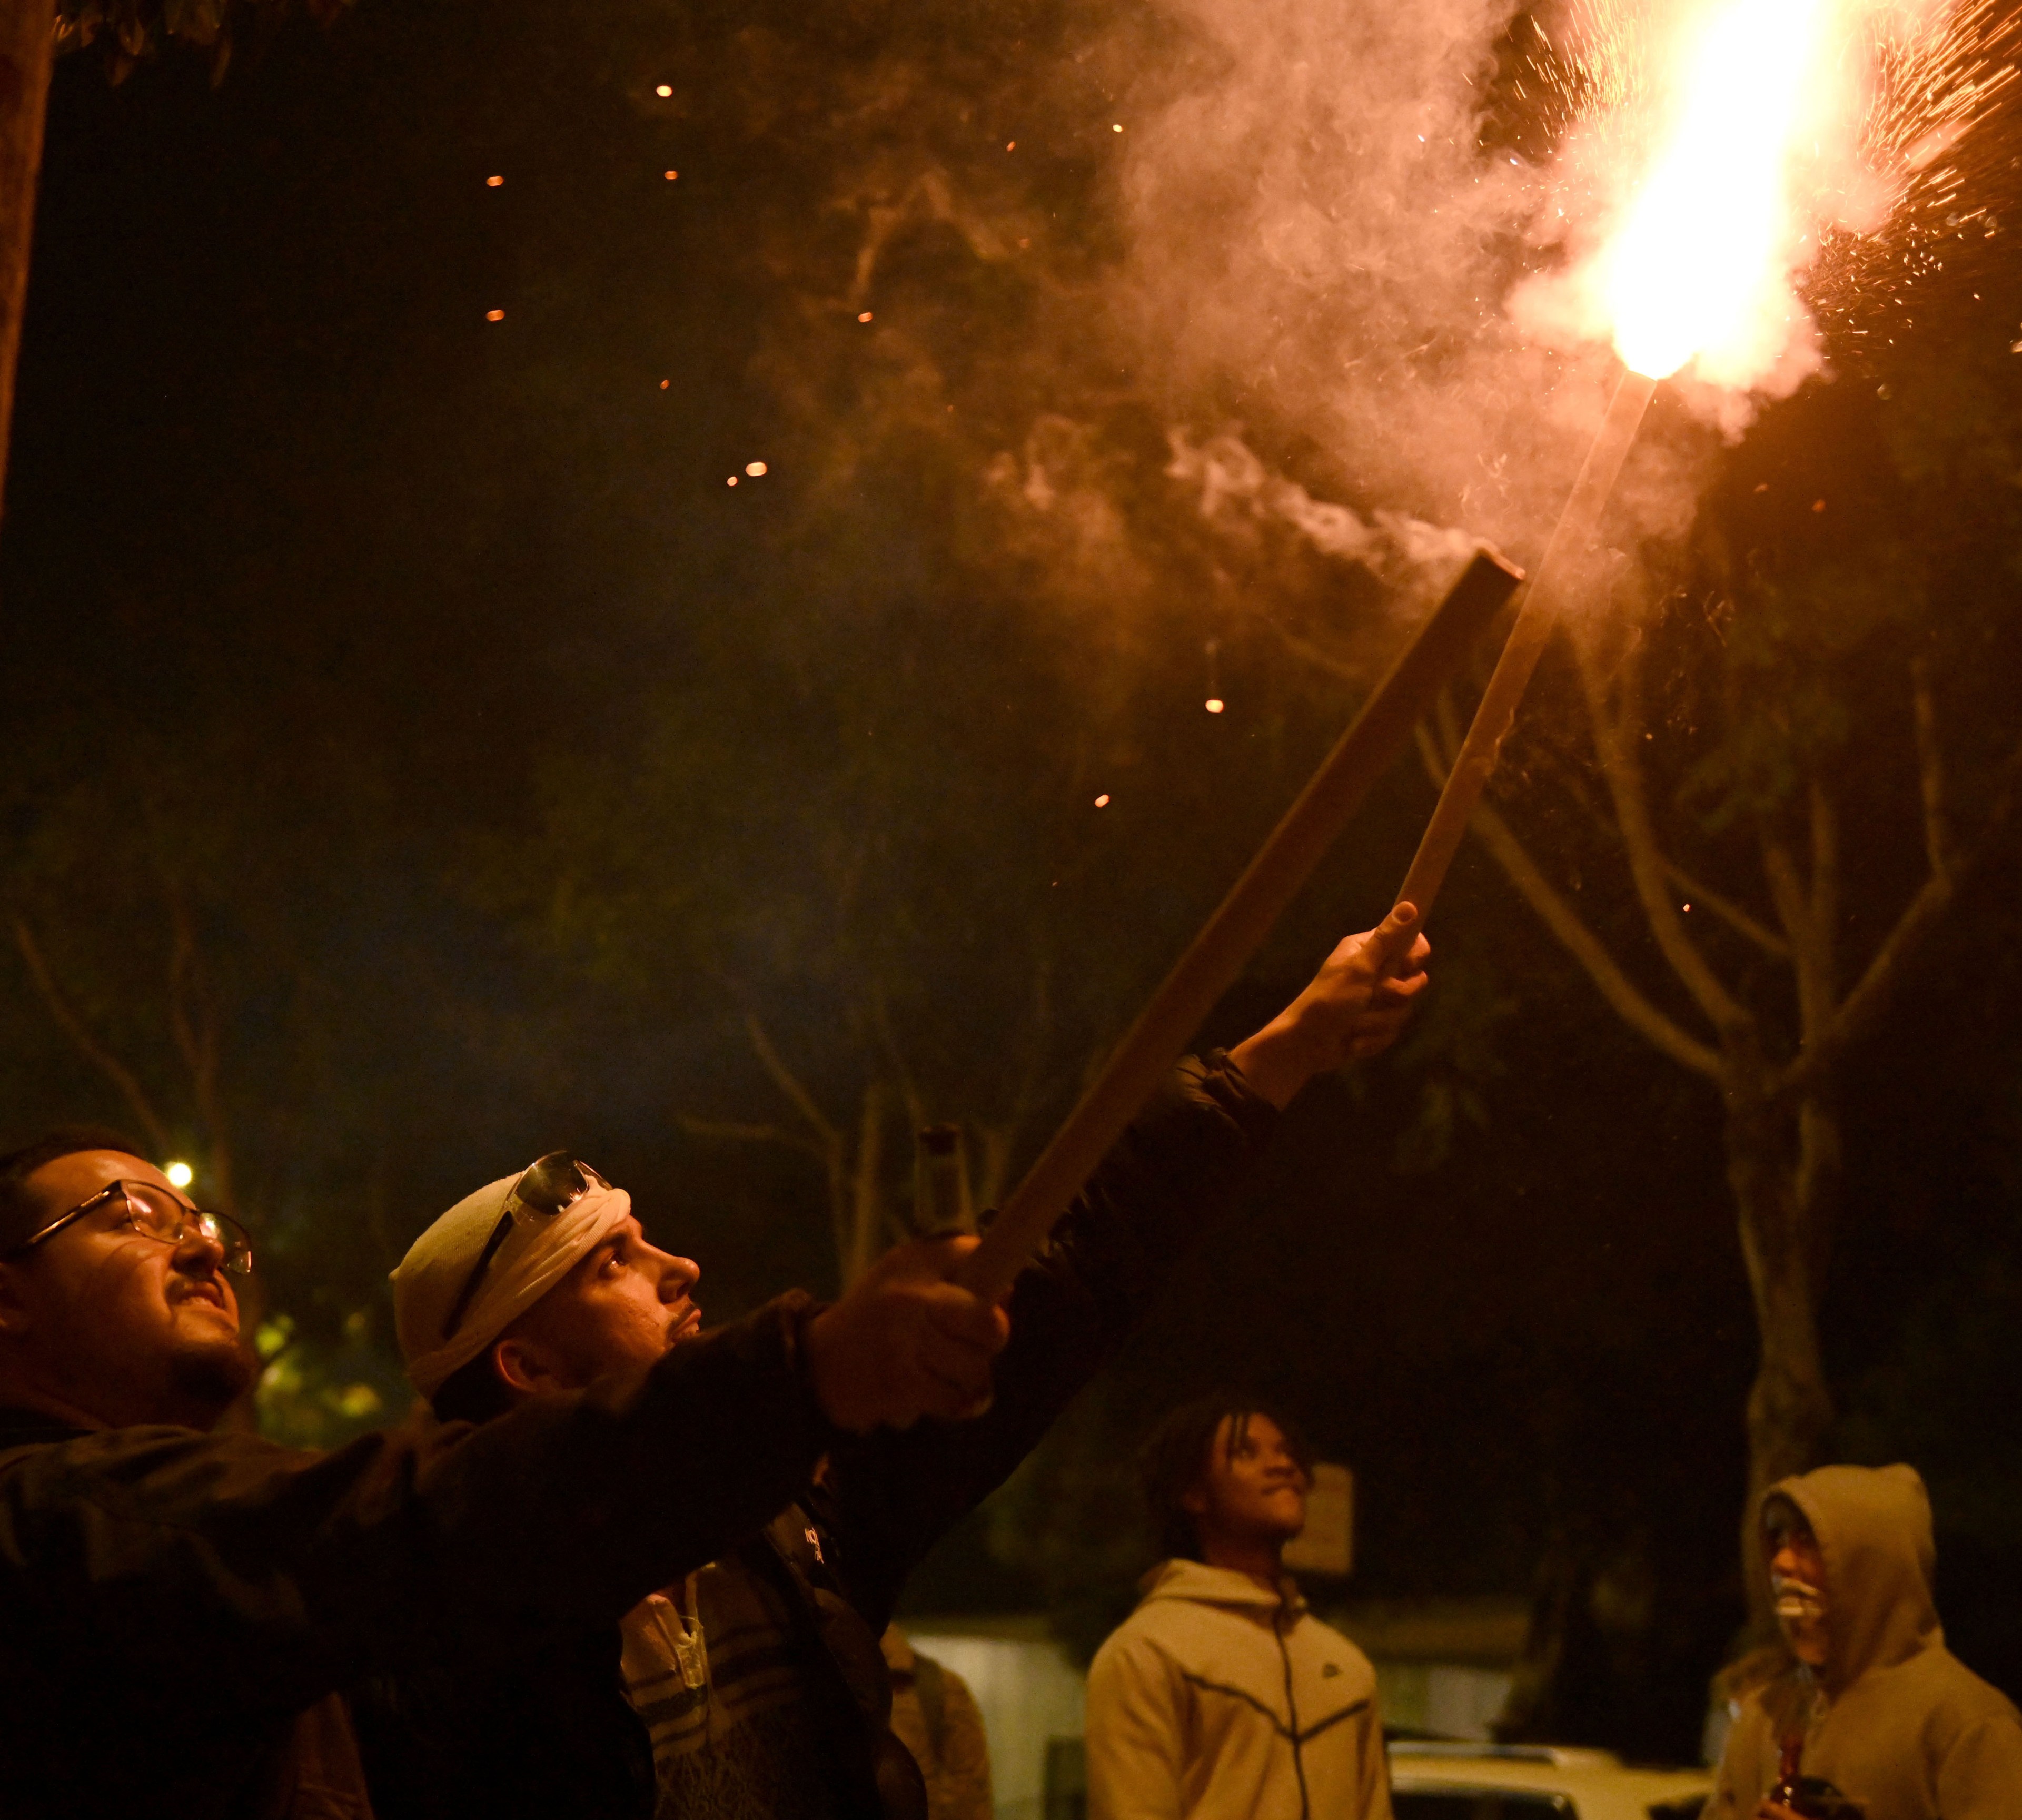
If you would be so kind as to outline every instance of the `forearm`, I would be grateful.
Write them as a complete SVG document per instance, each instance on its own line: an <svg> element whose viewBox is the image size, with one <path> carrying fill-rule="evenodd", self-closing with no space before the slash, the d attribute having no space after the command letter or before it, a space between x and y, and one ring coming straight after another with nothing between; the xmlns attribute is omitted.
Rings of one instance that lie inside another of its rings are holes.
<svg viewBox="0 0 2022 1820"><path fill-rule="evenodd" d="M1230 1058L1260 1098L1281 1111L1325 1065L1325 1059L1290 1008L1229 1051Z"/></svg>
<svg viewBox="0 0 2022 1820"><path fill-rule="evenodd" d="M1276 1115L1224 1057L1185 1064L1111 1153L1057 1230L1048 1249L1020 1275L1010 1298L1011 1339L996 1363L995 1402L980 1419L959 1423L922 1423L902 1434L888 1431L838 1447L831 1518L862 1567L852 1587L868 1616L880 1624L907 1572L946 1528L1002 1481L1038 1442L1069 1400L1122 1343L1177 1259L1224 1214L1251 1172L1276 1124Z"/></svg>
<svg viewBox="0 0 2022 1820"><path fill-rule="evenodd" d="M793 1498L830 1437L800 1380L797 1303L788 1303L677 1349L638 1381L528 1407L484 1427L408 1427L366 1438L330 1455L305 1455L249 1437L164 1430L114 1431L46 1450L0 1480L0 1588L20 1628L38 1624L63 1632L65 1657L89 1647L108 1679L139 1688L199 1682L235 1708L293 1709L368 1672L425 1655L486 1651L554 1625L613 1621L644 1593L719 1555Z"/></svg>

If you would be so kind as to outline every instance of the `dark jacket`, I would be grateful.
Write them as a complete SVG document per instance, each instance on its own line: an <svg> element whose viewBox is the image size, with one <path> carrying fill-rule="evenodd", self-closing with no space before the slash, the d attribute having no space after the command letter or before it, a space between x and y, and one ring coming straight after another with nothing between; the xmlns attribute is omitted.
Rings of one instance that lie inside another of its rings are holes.
<svg viewBox="0 0 2022 1820"><path fill-rule="evenodd" d="M717 1563L719 1570L759 1576L785 1595L833 1788L833 1813L852 1820L925 1813L918 1772L888 1727L891 1686L879 1642L909 1572L954 1522L1002 1482L1122 1339L1175 1261L1229 1204L1277 1116L1222 1056L1206 1063L1188 1062L1109 1155L1041 1259L1020 1277L1010 1301L1011 1339L996 1367L993 1407L980 1419L839 1439L821 1483ZM644 1729L622 1696L617 1627L608 1621L596 1632L557 1637L480 1676L463 1668L385 1681L360 1698L361 1724L379 1820L535 1820L535 1816L643 1817L653 1813L655 1788Z"/></svg>
<svg viewBox="0 0 2022 1820"><path fill-rule="evenodd" d="M670 1354L642 1376L519 1411L492 1424L401 1427L327 1454L304 1453L241 1433L207 1434L166 1426L82 1433L34 1413L0 1410L0 1813L8 1820L64 1817L359 1815L367 1812L335 1693L374 1672L448 1662L479 1667L521 1649L527 1636L611 1624L651 1589L735 1547L797 1493L834 1438L802 1380L797 1335L809 1303L793 1296Z"/></svg>

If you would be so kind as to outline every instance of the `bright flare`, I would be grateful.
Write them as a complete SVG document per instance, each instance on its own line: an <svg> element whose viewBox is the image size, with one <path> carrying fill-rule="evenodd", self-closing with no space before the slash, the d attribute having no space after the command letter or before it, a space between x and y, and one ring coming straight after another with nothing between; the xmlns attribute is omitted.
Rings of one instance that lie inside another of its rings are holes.
<svg viewBox="0 0 2022 1820"><path fill-rule="evenodd" d="M1665 141L1624 225L1604 256L1601 288L1619 353L1630 368L1653 378L1666 377L1696 357L1712 379L1759 368L1765 344L1780 345L1797 307L1790 279L1805 230L1793 197L1794 163L1804 150L1822 97L1829 0L1720 0L1704 13L1677 60L1677 106Z"/></svg>
<svg viewBox="0 0 2022 1820"><path fill-rule="evenodd" d="M165 1164L163 1174L172 1186L178 1190L187 1190L195 1178L192 1166L184 1161L175 1160Z"/></svg>

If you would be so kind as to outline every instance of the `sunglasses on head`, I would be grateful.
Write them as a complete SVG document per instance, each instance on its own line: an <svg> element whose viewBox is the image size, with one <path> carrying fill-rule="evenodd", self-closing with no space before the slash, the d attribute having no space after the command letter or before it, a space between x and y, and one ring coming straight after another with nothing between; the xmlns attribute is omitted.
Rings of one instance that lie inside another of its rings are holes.
<svg viewBox="0 0 2022 1820"><path fill-rule="evenodd" d="M471 1272L462 1285L443 1325L442 1338L446 1342L464 1319L491 1265L516 1223L557 1217L593 1189L608 1189L609 1184L595 1169L564 1149L545 1154L523 1171L506 1196L503 1210Z"/></svg>

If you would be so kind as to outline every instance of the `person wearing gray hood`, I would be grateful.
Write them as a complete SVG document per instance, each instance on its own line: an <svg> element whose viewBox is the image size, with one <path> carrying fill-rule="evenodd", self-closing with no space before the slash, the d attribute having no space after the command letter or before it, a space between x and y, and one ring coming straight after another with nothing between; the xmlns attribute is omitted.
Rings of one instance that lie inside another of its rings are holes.
<svg viewBox="0 0 2022 1820"><path fill-rule="evenodd" d="M1779 1622L1795 1663L1790 1671L1746 1698L1728 1738L1706 1820L1787 1820L1808 1815L1856 1820L2022 1820L2022 1717L2006 1697L1973 1674L1946 1649L1931 1589L1935 1556L1930 1504L1921 1477L1900 1464L1877 1469L1834 1465L1780 1482L1765 1495L1761 1518ZM1772 1798L1788 1773L1796 1779L1795 1805Z"/></svg>
<svg viewBox="0 0 2022 1820"><path fill-rule="evenodd" d="M1143 1601L1099 1650L1090 1668L1085 1713L1089 1820L1392 1820L1386 1763L1373 1667L1349 1639L1314 1617L1281 1565L1281 1549L1304 1529L1312 1457L1290 1424L1247 1399L1222 1394L1186 1405L1170 1415L1146 1452L1145 1487L1167 1559L1146 1576Z"/></svg>

